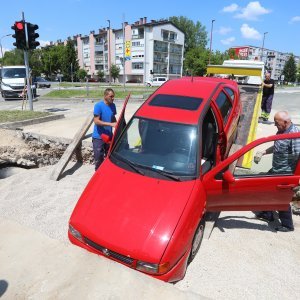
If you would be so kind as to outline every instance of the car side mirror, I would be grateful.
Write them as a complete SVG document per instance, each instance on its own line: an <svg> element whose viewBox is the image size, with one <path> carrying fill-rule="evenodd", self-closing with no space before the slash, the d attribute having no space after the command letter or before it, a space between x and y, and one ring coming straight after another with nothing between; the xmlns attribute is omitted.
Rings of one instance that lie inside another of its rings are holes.
<svg viewBox="0 0 300 300"><path fill-rule="evenodd" d="M232 184L235 183L235 179L231 171L230 170L226 170L222 175L223 180L224 180L228 183Z"/></svg>

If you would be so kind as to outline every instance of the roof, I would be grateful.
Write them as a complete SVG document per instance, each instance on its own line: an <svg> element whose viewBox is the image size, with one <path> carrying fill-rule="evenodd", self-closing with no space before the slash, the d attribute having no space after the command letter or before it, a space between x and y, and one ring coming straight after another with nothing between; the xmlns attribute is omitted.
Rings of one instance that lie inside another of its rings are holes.
<svg viewBox="0 0 300 300"><path fill-rule="evenodd" d="M230 84L234 89L238 89L236 82L222 78L204 77L184 77L182 78L170 80L165 83L152 94L145 102L136 113L135 116L168 121L172 122L196 125L203 110L207 102L209 102L212 95L218 86L222 84ZM176 108L158 106L154 106L150 104L153 99L156 95L163 95L186 96L188 102L188 99L194 100L193 98L203 99L200 105L196 110L191 110Z"/></svg>

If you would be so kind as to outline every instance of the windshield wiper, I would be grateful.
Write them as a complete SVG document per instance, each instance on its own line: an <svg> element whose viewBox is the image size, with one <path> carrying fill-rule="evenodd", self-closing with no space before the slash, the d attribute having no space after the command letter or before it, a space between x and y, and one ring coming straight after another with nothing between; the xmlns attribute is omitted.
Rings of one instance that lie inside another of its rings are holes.
<svg viewBox="0 0 300 300"><path fill-rule="evenodd" d="M113 157L114 156L118 159L123 162L127 165L129 166L138 173L144 176L145 175L143 171L138 168L134 163L127 159L117 154L113 153Z"/></svg>
<svg viewBox="0 0 300 300"><path fill-rule="evenodd" d="M148 169L152 171L160 174L164 176L174 180L175 181L181 181L181 178L180 177L175 175L171 172L155 168L154 168L147 166L141 165L137 165L143 168Z"/></svg>

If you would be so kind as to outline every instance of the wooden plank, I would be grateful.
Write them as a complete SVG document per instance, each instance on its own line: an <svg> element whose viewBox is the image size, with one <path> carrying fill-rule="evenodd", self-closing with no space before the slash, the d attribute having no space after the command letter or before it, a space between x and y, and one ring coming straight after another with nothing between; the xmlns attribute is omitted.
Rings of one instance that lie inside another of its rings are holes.
<svg viewBox="0 0 300 300"><path fill-rule="evenodd" d="M203 234L204 239L209 239L215 226L215 224L221 212L210 212L206 213L205 217L206 225L205 223L204 236ZM236 152L240 149L242 148L242 146L237 144L233 144L230 149L229 154L229 156ZM236 166L237 161L234 162L234 163L230 165L229 170L233 173Z"/></svg>
<svg viewBox="0 0 300 300"><path fill-rule="evenodd" d="M75 135L72 142L70 143L68 147L65 151L58 163L54 166L53 170L50 175L50 179L57 181L59 177L65 168L72 156L75 151L77 151L76 154L77 159L80 159L81 156L78 153L79 146L81 150L81 143L83 138L90 127L93 121L93 115L89 114L86 119L83 125L82 126Z"/></svg>

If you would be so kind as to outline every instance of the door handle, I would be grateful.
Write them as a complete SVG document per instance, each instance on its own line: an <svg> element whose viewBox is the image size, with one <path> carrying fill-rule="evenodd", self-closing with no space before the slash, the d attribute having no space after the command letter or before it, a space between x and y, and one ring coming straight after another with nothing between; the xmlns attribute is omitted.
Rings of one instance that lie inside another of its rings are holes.
<svg viewBox="0 0 300 300"><path fill-rule="evenodd" d="M281 184L277 185L277 188L280 189L291 189L297 186L295 185L297 184Z"/></svg>

